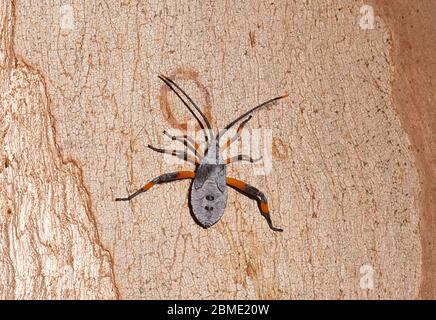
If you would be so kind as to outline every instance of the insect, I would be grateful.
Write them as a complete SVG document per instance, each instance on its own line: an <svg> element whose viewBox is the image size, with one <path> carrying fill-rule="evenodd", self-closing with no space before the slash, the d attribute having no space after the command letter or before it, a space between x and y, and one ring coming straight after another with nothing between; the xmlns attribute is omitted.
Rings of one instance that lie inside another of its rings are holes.
<svg viewBox="0 0 436 320"><path fill-rule="evenodd" d="M253 116L250 114L264 106L289 96L287 94L268 100L249 110L231 122L223 129L214 134L209 121L202 111L188 95L170 78L160 75L159 77L177 96L197 121L204 132L206 145L204 152L200 149L200 145L187 135L181 136L172 136L167 131L162 132L171 138L184 144L186 151L161 149L148 145L149 148L159 153L170 154L196 165L195 171L180 171L163 174L151 180L141 188L132 194L124 198L116 198L115 201L128 201L156 185L183 179L193 179L190 194L190 203L195 220L203 227L207 228L218 222L224 213L227 202L227 186L234 188L249 197L257 200L260 211L271 229L275 231L280 231L284 230L273 226L270 215L267 199L263 192L252 186L238 179L227 177L226 166L232 162L243 161L255 162L259 160L242 154L224 160L221 154L220 141L226 132L236 124L241 121L235 134L227 142L222 149L227 148L240 137L240 133L244 126ZM188 150L195 155L188 154ZM197 112L192 109L192 105Z"/></svg>

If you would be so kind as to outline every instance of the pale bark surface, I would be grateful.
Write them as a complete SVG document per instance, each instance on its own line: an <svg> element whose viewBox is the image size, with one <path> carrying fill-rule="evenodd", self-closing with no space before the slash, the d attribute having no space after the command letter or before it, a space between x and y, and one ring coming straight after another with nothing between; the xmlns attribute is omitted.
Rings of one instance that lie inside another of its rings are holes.
<svg viewBox="0 0 436 320"><path fill-rule="evenodd" d="M90 197L83 180L83 172L74 160L64 156L56 141L56 131L45 80L39 71L15 56L12 41L14 26L13 5L3 2L0 10L2 18L1 35L1 117L2 161L1 175L0 256L0 297L4 299L41 299L45 298L64 299L117 298L110 254L101 246L92 211Z"/></svg>
<svg viewBox="0 0 436 320"><path fill-rule="evenodd" d="M392 36L384 20L377 16L374 29L359 28L361 1L318 1L312 4L289 1L247 1L242 5L229 1L206 2L118 1L72 1L70 8L59 2L1 1L1 109L0 136L2 140L0 243L1 298L282 298L418 298L428 269L422 270L427 232L419 223L423 215L421 176L411 142L393 103L393 77ZM229 167L229 173L263 190L269 199L273 222L286 230L282 233L271 233L253 201L231 190L224 218L207 231L198 226L188 212L188 180L159 186L129 203L115 203L113 199L131 192L159 174L193 166L166 164L163 157L146 148L148 143L164 145L163 131L191 118L157 78L158 73L174 76L210 115L215 128L225 124L254 105L286 91L291 97L276 106L258 112L248 125L252 128L273 129L272 171L264 176L253 175L253 165L239 164ZM374 289L361 288L368 270L373 270Z"/></svg>

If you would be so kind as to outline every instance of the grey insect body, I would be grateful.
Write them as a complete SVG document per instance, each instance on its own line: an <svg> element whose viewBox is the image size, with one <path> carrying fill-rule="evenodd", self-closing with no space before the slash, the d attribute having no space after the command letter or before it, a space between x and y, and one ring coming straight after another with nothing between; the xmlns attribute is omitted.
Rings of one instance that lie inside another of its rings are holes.
<svg viewBox="0 0 436 320"><path fill-rule="evenodd" d="M203 173L202 177L197 175L195 176L191 190L190 199L193 213L199 223L204 227L209 227L216 223L222 216L226 207L227 201L226 170L226 165L219 165L201 164L197 171Z"/></svg>
<svg viewBox="0 0 436 320"><path fill-rule="evenodd" d="M192 211L198 222L204 227L209 227L218 222L224 213L227 202L227 193L226 174L227 170L220 152L218 143L214 140L211 142L206 154L196 171L195 177L192 183L191 193L190 196Z"/></svg>
<svg viewBox="0 0 436 320"><path fill-rule="evenodd" d="M224 213L227 203L228 185L244 194L250 196L258 201L260 211L266 220L270 228L275 231L283 231L282 229L274 227L271 220L266 196L258 189L244 182L227 176L227 164L241 160L253 162L258 161L246 155L240 155L224 160L220 151L220 140L223 136L233 125L242 120L235 136L230 140L230 144L238 139L240 130L251 118L251 113L265 105L286 97L286 95L271 99L253 108L233 121L222 130L214 135L208 120L201 110L183 90L171 79L162 75L158 77L167 84L180 99L206 132L205 136L207 143L206 150L202 156L191 139L186 136L171 136L164 130L164 134L168 135L174 140L182 142L186 151L161 149L149 146L152 150L162 153L166 153L183 159L196 165L196 171L182 171L163 174L155 178L128 197L114 199L118 201L128 201L157 184L169 182L181 179L193 179L190 194L190 203L194 217L199 224L205 228L212 226L220 220ZM198 116L183 97L188 100L200 116ZM188 149L194 152L193 159L188 153Z"/></svg>

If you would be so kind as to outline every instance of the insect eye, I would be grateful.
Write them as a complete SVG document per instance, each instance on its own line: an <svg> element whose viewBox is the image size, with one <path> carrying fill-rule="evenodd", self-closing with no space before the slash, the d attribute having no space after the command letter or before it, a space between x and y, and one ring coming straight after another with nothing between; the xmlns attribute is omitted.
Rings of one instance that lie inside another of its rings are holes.
<svg viewBox="0 0 436 320"><path fill-rule="evenodd" d="M214 196L210 195L207 195L206 198L208 201L213 201L214 200Z"/></svg>

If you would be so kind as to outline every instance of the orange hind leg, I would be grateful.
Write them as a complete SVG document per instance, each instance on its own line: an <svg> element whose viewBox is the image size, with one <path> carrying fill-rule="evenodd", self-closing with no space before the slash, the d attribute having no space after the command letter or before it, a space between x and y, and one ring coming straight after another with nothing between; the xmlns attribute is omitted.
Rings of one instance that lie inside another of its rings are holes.
<svg viewBox="0 0 436 320"><path fill-rule="evenodd" d="M132 194L127 197L123 198L116 198L115 201L130 201L130 200L143 192L145 192L155 185L158 184L184 179L191 179L195 177L195 172L193 171L176 171L178 172L174 172L163 174L157 177L150 181L141 188Z"/></svg>
<svg viewBox="0 0 436 320"><path fill-rule="evenodd" d="M228 177L227 178L227 184L232 187L244 194L250 197L255 198L258 202L260 211L266 220L269 226L272 230L282 232L284 229L274 227L271 220L267 199L263 192L252 186L240 180Z"/></svg>

